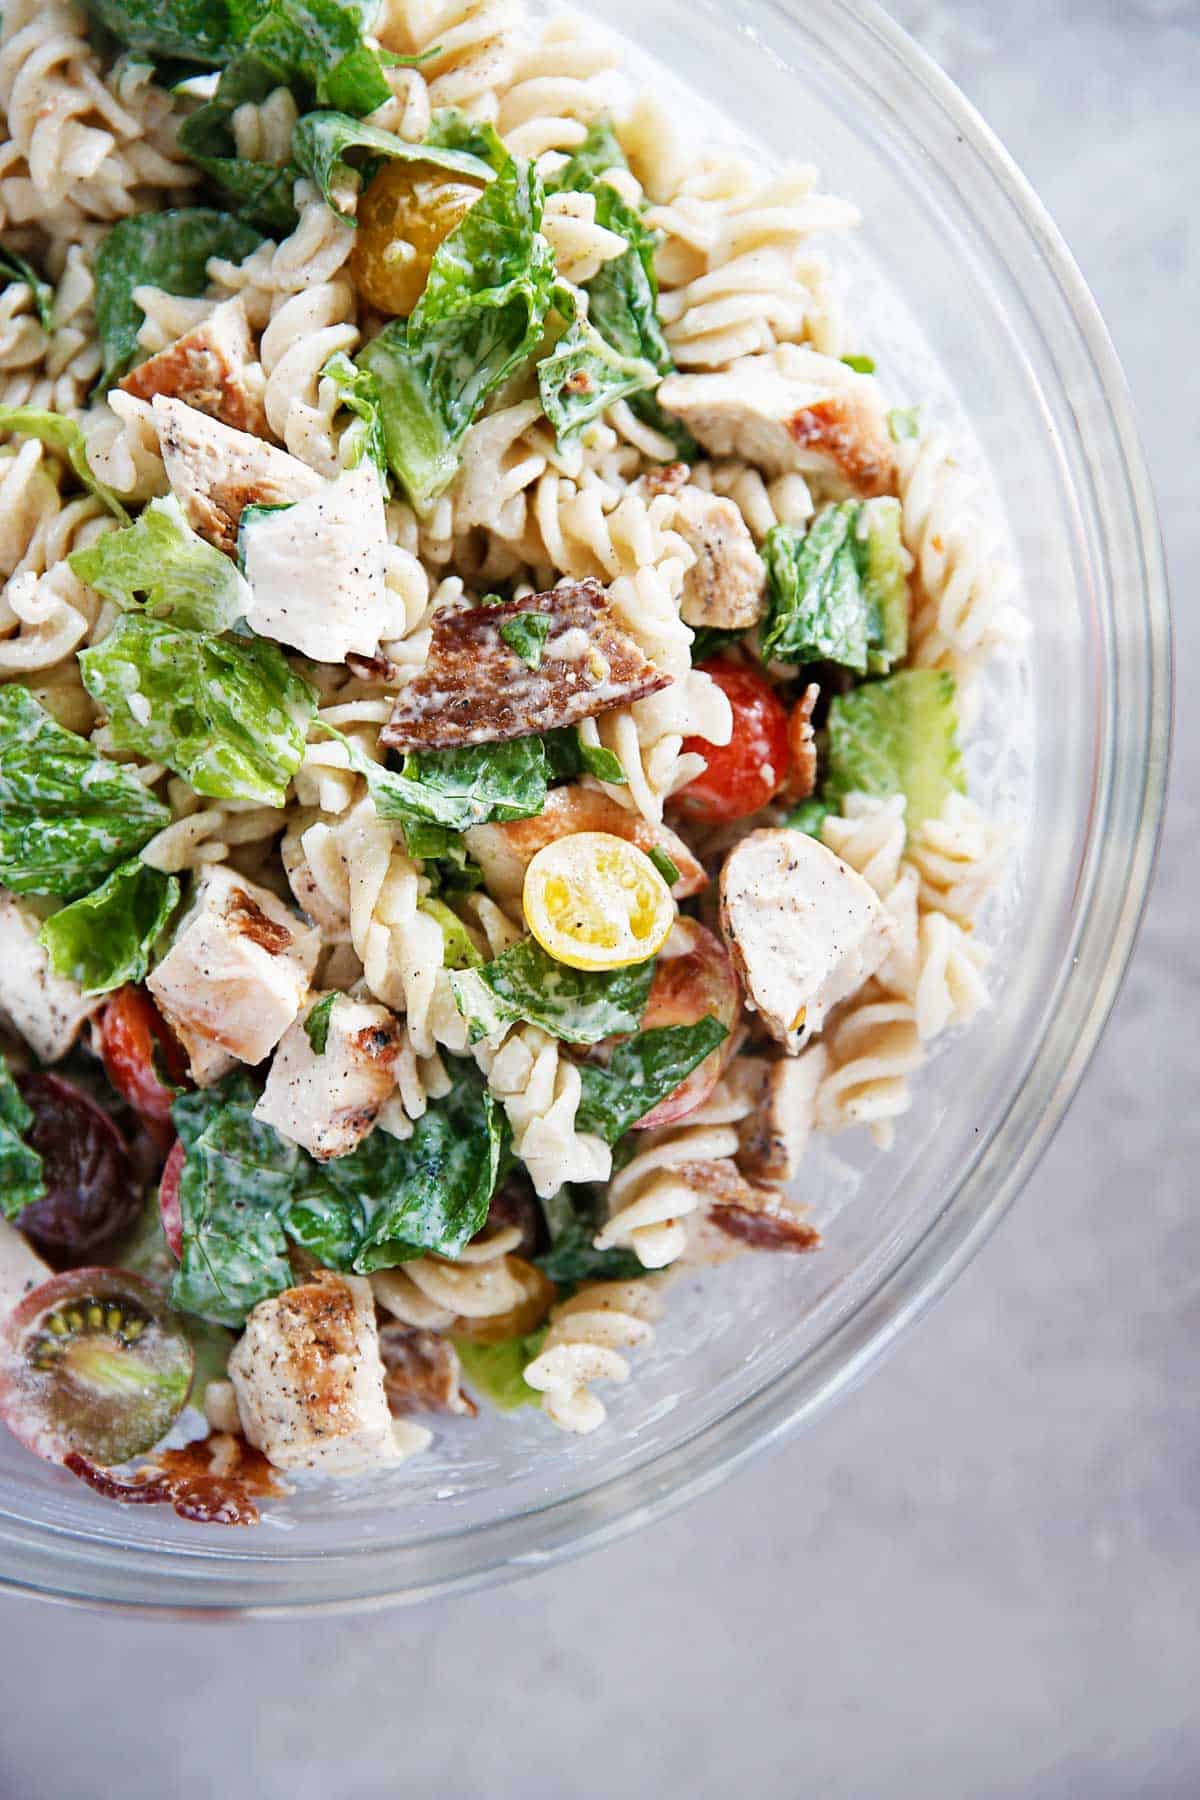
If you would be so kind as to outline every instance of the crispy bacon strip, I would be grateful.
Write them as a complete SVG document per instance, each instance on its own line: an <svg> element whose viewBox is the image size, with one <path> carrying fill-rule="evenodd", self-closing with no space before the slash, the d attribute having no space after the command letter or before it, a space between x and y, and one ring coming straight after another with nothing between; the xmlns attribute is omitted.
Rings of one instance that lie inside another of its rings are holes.
<svg viewBox="0 0 1200 1800"><path fill-rule="evenodd" d="M121 1504L171 1504L178 1515L193 1522L248 1526L260 1523L260 1514L253 1498L285 1494L265 1459L243 1440L223 1434L177 1450L159 1452L152 1464L126 1479L95 1465L76 1452L68 1452L63 1466L100 1494Z"/></svg>
<svg viewBox="0 0 1200 1800"><path fill-rule="evenodd" d="M684 1165L677 1172L690 1185L711 1196L706 1221L726 1235L751 1248L795 1254L813 1252L822 1245L819 1232L787 1206L777 1189L746 1179L729 1160L716 1160Z"/></svg>
<svg viewBox="0 0 1200 1800"><path fill-rule="evenodd" d="M424 671L397 695L391 719L380 734L380 742L397 750L441 749L508 740L578 723L582 719L641 698L669 685L671 678L654 667L631 638L617 625L603 588L591 578L517 601L464 611L447 609L434 618L430 655ZM522 615L548 615L552 625L538 667L532 669L501 635L501 628Z"/></svg>

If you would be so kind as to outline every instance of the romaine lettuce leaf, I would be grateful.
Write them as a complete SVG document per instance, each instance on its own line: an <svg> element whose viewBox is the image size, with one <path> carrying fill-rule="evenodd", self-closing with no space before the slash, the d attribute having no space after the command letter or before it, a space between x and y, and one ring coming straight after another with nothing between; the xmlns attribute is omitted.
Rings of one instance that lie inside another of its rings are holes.
<svg viewBox="0 0 1200 1800"><path fill-rule="evenodd" d="M242 104L260 104L278 87L290 89L302 114L317 106L360 117L368 114L391 97L380 53L362 40L363 19L359 7L324 0L229 0L236 52L223 71L215 95L183 123L178 142L184 153L193 158L234 201L241 217L275 233L288 230L296 217L291 192L297 170L292 162L282 168L238 158L232 116Z"/></svg>
<svg viewBox="0 0 1200 1800"><path fill-rule="evenodd" d="M770 609L762 640L763 656L794 664L830 660L859 672L884 672L905 654L907 643L908 595L905 557L901 541L899 502L890 497L863 502L847 501L821 509L805 531L779 524L766 535L763 550L770 582Z"/></svg>
<svg viewBox="0 0 1200 1800"><path fill-rule="evenodd" d="M0 279L26 283L31 289L39 321L46 332L53 331L53 315L54 293L53 288L41 278L29 263L14 251L0 243Z"/></svg>
<svg viewBox="0 0 1200 1800"><path fill-rule="evenodd" d="M645 1269L634 1251L620 1248L596 1250L592 1242L604 1223L603 1208L598 1196L590 1189L565 1187L541 1203L551 1241L550 1249L532 1259L557 1286L566 1287L593 1280L630 1280L644 1276Z"/></svg>
<svg viewBox="0 0 1200 1800"><path fill-rule="evenodd" d="M360 353L358 365L377 377L389 463L416 507L424 512L448 484L458 467L460 441L492 393L528 361L540 340L555 278L553 252L540 231L543 206L542 182L531 164L507 157L492 183L435 252L424 294L409 320L394 320Z"/></svg>
<svg viewBox="0 0 1200 1800"><path fill-rule="evenodd" d="M660 1027L636 1034L615 1048L607 1067L585 1064L581 1066L582 1097L576 1118L576 1129L597 1134L611 1145L685 1079L729 1034L725 1026L711 1015L691 1025Z"/></svg>
<svg viewBox="0 0 1200 1800"><path fill-rule="evenodd" d="M147 284L181 296L201 296L208 285L207 264L211 256L240 262L260 241L260 232L228 214L208 208L195 207L137 214L120 220L102 239L94 261L96 322L105 360L100 386L109 387L130 367L138 353L137 335L145 316L132 295L135 288Z"/></svg>
<svg viewBox="0 0 1200 1800"><path fill-rule="evenodd" d="M279 648L263 639L244 640L204 635L142 616L125 614L101 643L78 655L85 687L107 715L111 739L121 748L134 750L176 771L200 794L282 807L288 783L300 763L317 699L311 687L293 672Z"/></svg>
<svg viewBox="0 0 1200 1800"><path fill-rule="evenodd" d="M72 898L92 888L127 857L136 853L155 833L171 822L171 811L141 783L133 772L103 759L87 741L60 726L23 685L0 685L0 883L19 893L43 893Z"/></svg>
<svg viewBox="0 0 1200 1800"><path fill-rule="evenodd" d="M365 777L372 803L380 817L402 823L408 836L409 827L433 826L460 832L473 825L498 820L506 821L538 814L544 808L547 789L547 766L542 740L531 737L441 751L408 753L399 773L373 761L357 744L320 720L317 725L344 744L351 768ZM441 854L440 849L414 850L410 842L411 855Z"/></svg>
<svg viewBox="0 0 1200 1800"><path fill-rule="evenodd" d="M16 1218L25 1207L44 1196L43 1163L40 1155L24 1138L33 1120L32 1111L25 1103L13 1079L4 1056L0 1053L0 1212L7 1218Z"/></svg>
<svg viewBox="0 0 1200 1800"><path fill-rule="evenodd" d="M571 1043L594 1044L614 1035L636 1032L645 1010L655 970L654 960L608 971L580 971L553 960L532 937L523 939L480 968L452 974L450 980L458 1009L467 1021L472 1043L520 1020L537 1025L554 1036Z"/></svg>
<svg viewBox="0 0 1200 1800"><path fill-rule="evenodd" d="M463 1373L473 1389L500 1411L507 1412L528 1404L539 1404L542 1396L524 1381L524 1369L538 1356L547 1333L544 1327L526 1336L506 1339L494 1344L486 1344L458 1337L451 1338L459 1357Z"/></svg>
<svg viewBox="0 0 1200 1800"><path fill-rule="evenodd" d="M99 887L62 908L47 919L38 936L56 973L73 981L89 995L107 993L127 982L140 982L147 973L153 948L179 902L180 882L134 858L120 864Z"/></svg>
<svg viewBox="0 0 1200 1800"><path fill-rule="evenodd" d="M172 58L209 67L226 62L234 47L230 9L225 0L86 0L87 9L126 49L150 57Z"/></svg>
<svg viewBox="0 0 1200 1800"><path fill-rule="evenodd" d="M447 970L454 971L474 968L483 964L484 958L473 942L463 922L444 901L430 895L419 902L419 909L434 919L442 932L444 948L443 965Z"/></svg>
<svg viewBox="0 0 1200 1800"><path fill-rule="evenodd" d="M624 170L628 168L627 159L611 126L604 120L590 125L583 142L560 168L547 178L547 192L572 191L591 192L596 181L611 169Z"/></svg>
<svg viewBox="0 0 1200 1800"><path fill-rule="evenodd" d="M246 615L251 599L250 588L232 561L190 529L175 495L152 501L132 525L105 535L67 559L74 574L122 608L142 609L156 617L169 617L176 626L222 633Z"/></svg>
<svg viewBox="0 0 1200 1800"><path fill-rule="evenodd" d="M327 1046L332 1009L338 998L337 992L328 992L308 1012L304 1020L304 1030L314 1054L319 1056L324 1054Z"/></svg>
<svg viewBox="0 0 1200 1800"><path fill-rule="evenodd" d="M289 1234L327 1267L364 1273L393 1266L429 1251L452 1258L483 1228L500 1169L506 1130L504 1118L472 1064L450 1060L454 1087L444 1098L431 1101L408 1139L401 1141L378 1129L348 1155L320 1165L306 1158L286 1218Z"/></svg>
<svg viewBox="0 0 1200 1800"><path fill-rule="evenodd" d="M530 668L535 670L540 667L546 642L550 634L553 622L549 614L521 612L507 619L500 627L500 637Z"/></svg>
<svg viewBox="0 0 1200 1800"><path fill-rule="evenodd" d="M801 831L820 840L825 819L838 810L836 804L830 804L824 799L813 796L797 805L789 814L783 822L787 827Z"/></svg>
<svg viewBox="0 0 1200 1800"><path fill-rule="evenodd" d="M251 1115L258 1096L248 1076L239 1072L204 1090L180 1097L173 1105L172 1116L186 1153L179 1186L183 1241L179 1268L173 1281L171 1298L174 1306L218 1324L238 1327L255 1305L294 1284L282 1221L293 1193L302 1152Z"/></svg>
<svg viewBox="0 0 1200 1800"><path fill-rule="evenodd" d="M364 185L381 159L404 160L437 167L484 184L493 180L494 171L489 163L465 150L450 148L429 140L412 144L391 132L363 123L343 112L316 111L301 118L293 134L292 153L299 170L315 182L328 205L348 223L356 224L354 216L339 209L332 189L355 168L362 168Z"/></svg>
<svg viewBox="0 0 1200 1800"><path fill-rule="evenodd" d="M344 352L337 352L323 367L320 377L331 379L340 392L342 403L354 416L354 421L343 433L339 441L339 458L344 468L356 468L365 456L376 470L385 496L390 492L391 477L380 411L380 397L376 379L365 370L360 370Z"/></svg>
<svg viewBox="0 0 1200 1800"><path fill-rule="evenodd" d="M614 349L587 320L577 319L558 341L552 353L538 363L538 387L544 413L554 427L559 447L572 442L614 402L657 385L660 375L656 365L639 356L626 356Z"/></svg>
<svg viewBox="0 0 1200 1800"><path fill-rule="evenodd" d="M939 816L949 793L966 791L965 775L957 738L956 683L953 674L944 670L912 669L864 684L832 700L828 722L828 775L821 798L836 805L851 791L884 797L901 792L906 796L906 824L910 834L928 818Z"/></svg>
<svg viewBox="0 0 1200 1800"><path fill-rule="evenodd" d="M550 774L554 779L570 779L586 773L611 785L625 785L628 779L615 753L599 745L593 745L585 741L578 726L568 726L548 732L543 737Z"/></svg>
<svg viewBox="0 0 1200 1800"><path fill-rule="evenodd" d="M36 438L65 460L81 483L111 512L125 524L129 516L119 498L93 475L87 458L85 438L81 427L76 421L52 412L37 408L0 406L0 434L9 432Z"/></svg>

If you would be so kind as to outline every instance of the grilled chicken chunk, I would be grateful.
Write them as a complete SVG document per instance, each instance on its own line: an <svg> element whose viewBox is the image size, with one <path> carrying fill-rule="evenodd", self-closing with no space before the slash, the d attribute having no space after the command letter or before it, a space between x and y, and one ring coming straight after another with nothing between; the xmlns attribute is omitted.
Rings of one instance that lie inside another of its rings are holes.
<svg viewBox="0 0 1200 1800"><path fill-rule="evenodd" d="M735 1060L725 1078L752 1101L753 1109L739 1125L739 1165L749 1177L770 1182L788 1182L795 1177L812 1129L817 1088L827 1066L827 1053L821 1044L813 1044L802 1056L771 1059L746 1055Z"/></svg>
<svg viewBox="0 0 1200 1800"><path fill-rule="evenodd" d="M153 412L167 476L191 527L228 555L236 558L239 522L246 506L288 506L322 490L323 479L295 457L255 436L223 424L177 399L158 395L153 402Z"/></svg>
<svg viewBox="0 0 1200 1800"><path fill-rule="evenodd" d="M244 1435L278 1469L354 1475L400 1460L384 1386L384 1374L370 1284L364 1279L320 1270L305 1282L259 1304L251 1311L244 1334L230 1357L229 1366Z"/></svg>
<svg viewBox="0 0 1200 1800"><path fill-rule="evenodd" d="M728 853L720 877L720 926L748 997L770 1032L793 1055L821 1028L830 1009L856 991L883 964L890 950L892 930L888 914L869 883L816 840L801 831L781 828L755 830Z"/></svg>
<svg viewBox="0 0 1200 1800"><path fill-rule="evenodd" d="M307 1025L311 1007L286 1030L276 1051L261 1099L253 1114L322 1161L348 1154L373 1129L380 1108L396 1086L394 1067L401 1044L400 1025L386 1008L338 994L329 1008L323 1050L314 1049Z"/></svg>
<svg viewBox="0 0 1200 1800"><path fill-rule="evenodd" d="M892 490L894 454L881 395L874 378L856 373L839 360L799 346L781 345L771 352L745 357L715 374L672 374L658 387L658 398L712 454L740 457L773 476L789 472L821 476L833 489L848 495L879 495Z"/></svg>
<svg viewBox="0 0 1200 1800"><path fill-rule="evenodd" d="M240 296L217 307L208 319L130 372L118 384L123 391L147 402L158 396L174 398L235 430L265 437L268 428L263 400L264 380Z"/></svg>
<svg viewBox="0 0 1200 1800"><path fill-rule="evenodd" d="M37 939L42 920L8 893L0 889L0 1019L7 1019L43 1063L60 1061L74 1043L82 1024L104 1004L103 997L86 997L76 983L53 972L46 952Z"/></svg>
<svg viewBox="0 0 1200 1800"><path fill-rule="evenodd" d="M203 1087L230 1068L231 1058L255 1065L268 1055L300 1012L321 945L318 931L305 926L271 892L242 878L225 865L207 868L198 881L194 901L177 929L172 946L148 978L147 985L189 1056L193 1077Z"/></svg>

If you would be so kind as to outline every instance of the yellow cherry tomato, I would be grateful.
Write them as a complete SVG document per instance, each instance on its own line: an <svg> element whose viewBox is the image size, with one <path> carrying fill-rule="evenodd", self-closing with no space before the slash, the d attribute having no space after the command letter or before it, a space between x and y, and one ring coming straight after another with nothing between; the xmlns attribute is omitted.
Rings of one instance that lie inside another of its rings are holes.
<svg viewBox="0 0 1200 1800"><path fill-rule="evenodd" d="M583 832L564 836L543 847L531 860L524 880L523 903L528 927L544 950L558 962L583 970L611 969L646 961L659 950L674 924L677 909L667 884L644 852L624 839L605 832Z"/></svg>
<svg viewBox="0 0 1200 1800"><path fill-rule="evenodd" d="M360 199L350 270L357 289L378 312L406 317L413 311L425 288L434 253L482 193L481 187L428 165L394 162L385 164L373 178Z"/></svg>

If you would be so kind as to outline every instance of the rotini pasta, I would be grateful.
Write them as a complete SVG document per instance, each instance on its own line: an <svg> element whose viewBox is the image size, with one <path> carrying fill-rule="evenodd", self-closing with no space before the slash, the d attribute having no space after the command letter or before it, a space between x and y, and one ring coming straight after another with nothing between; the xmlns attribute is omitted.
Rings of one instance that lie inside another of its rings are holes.
<svg viewBox="0 0 1200 1800"><path fill-rule="evenodd" d="M590 1391L593 1382L626 1382L630 1371L624 1352L647 1347L654 1339L653 1321L658 1315L660 1300L652 1280L596 1284L580 1287L572 1297L556 1308L539 1354L524 1370L525 1383L542 1394L542 1408L559 1427L580 1434L588 1434L603 1424L606 1414L603 1402Z"/></svg>

